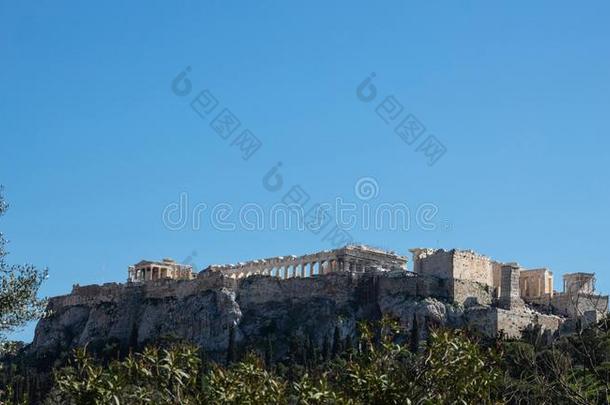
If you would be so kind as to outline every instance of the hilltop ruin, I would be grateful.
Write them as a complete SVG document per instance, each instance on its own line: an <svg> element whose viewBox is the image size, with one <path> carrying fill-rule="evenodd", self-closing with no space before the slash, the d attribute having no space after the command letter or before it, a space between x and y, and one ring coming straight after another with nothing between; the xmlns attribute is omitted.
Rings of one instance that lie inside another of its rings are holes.
<svg viewBox="0 0 610 405"><path fill-rule="evenodd" d="M81 345L113 342L122 347L141 345L167 336L188 340L199 345L212 356L222 356L232 338L238 346L255 348L266 342L273 341L276 356L281 357L287 350L290 336L306 336L316 344L320 344L338 329L343 339L355 335L357 322L387 315L398 320L407 332L417 325L435 324L458 328L469 328L487 336L519 337L526 328L536 326L549 338L598 320L608 312L608 297L594 292L594 273L565 274L563 292L554 291L552 273L546 268L526 269L513 262L502 263L469 250L413 249L413 271L407 270L407 258L398 254L365 246L347 246L343 248L299 256L281 256L233 264L211 265L198 273L169 259L160 262L144 261L128 268L128 283L110 283L102 285L74 286L70 294L49 299L51 315L39 322L30 351L39 354L66 350ZM416 328L422 339L427 328Z"/></svg>

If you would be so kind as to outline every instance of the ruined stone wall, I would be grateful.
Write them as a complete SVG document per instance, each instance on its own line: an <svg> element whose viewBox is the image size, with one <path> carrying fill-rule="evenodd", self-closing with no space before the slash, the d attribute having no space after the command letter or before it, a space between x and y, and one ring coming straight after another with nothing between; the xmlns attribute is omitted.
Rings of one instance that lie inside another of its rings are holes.
<svg viewBox="0 0 610 405"><path fill-rule="evenodd" d="M498 299L501 294L501 274L502 264L495 261L492 261L492 283L494 290L494 297Z"/></svg>
<svg viewBox="0 0 610 405"><path fill-rule="evenodd" d="M494 307L475 307L467 312L467 327L486 336L495 337L498 331L497 324L497 314Z"/></svg>
<svg viewBox="0 0 610 405"><path fill-rule="evenodd" d="M451 300L453 293L453 279L443 278L433 276L417 274L417 288L416 293L418 297L434 297L442 299Z"/></svg>
<svg viewBox="0 0 610 405"><path fill-rule="evenodd" d="M603 314L608 313L608 296L604 296L592 294L574 294L562 293L554 295L550 300L551 305L556 312L562 315L575 318L583 316L587 311L596 311Z"/></svg>
<svg viewBox="0 0 610 405"><path fill-rule="evenodd" d="M540 325L543 331L547 331L551 334L560 329L564 322L564 318L556 316L537 313L530 310L506 310L494 307L478 307L469 311L467 315L469 328L480 332L487 336L493 336L501 331L509 338L517 338L521 336L523 330L531 325Z"/></svg>
<svg viewBox="0 0 610 405"><path fill-rule="evenodd" d="M146 298L183 297L204 289L210 289L226 287L235 289L236 281L217 274L213 275L209 277L191 280L184 280L162 279L145 283L107 283L100 285L92 285L84 286L74 285L71 294L53 297L49 299L49 304L53 307L57 307L83 305L94 305L102 303L107 303L118 302L128 295L133 294L139 294Z"/></svg>
<svg viewBox="0 0 610 405"><path fill-rule="evenodd" d="M457 280L452 280L453 288L453 301L466 306L479 305L491 305L493 300L493 288L485 284L464 280L455 279Z"/></svg>
<svg viewBox="0 0 610 405"><path fill-rule="evenodd" d="M414 271L425 276L432 276L441 278L466 280L484 284L494 287L500 284L499 274L494 274L494 269L499 265L488 258L471 251L450 250L452 251L424 249L413 249L414 257Z"/></svg>
<svg viewBox="0 0 610 405"><path fill-rule="evenodd" d="M420 295L418 284L420 283L420 277L411 272L403 272L402 274L398 273L395 275L389 275L384 277L380 277L379 281L381 290L390 295L402 294L406 296L415 297L421 296Z"/></svg>
<svg viewBox="0 0 610 405"><path fill-rule="evenodd" d="M503 265L501 269L500 292L498 303L498 306L504 309L518 309L524 305L520 295L519 285L520 275L520 269L516 263L508 263L510 264Z"/></svg>
<svg viewBox="0 0 610 405"><path fill-rule="evenodd" d="M81 305L94 305L103 302L115 302L119 300L121 296L129 293L133 289L129 284L108 283L101 285L94 285L84 286L74 285L71 293L67 295L53 297L49 299L49 305L52 307L59 307Z"/></svg>
<svg viewBox="0 0 610 405"><path fill-rule="evenodd" d="M453 258L453 277L457 279L468 280L486 284L490 286L494 286L493 275L493 268L491 259L471 251L463 251L455 250Z"/></svg>
<svg viewBox="0 0 610 405"><path fill-rule="evenodd" d="M430 250L425 250L425 253L420 257L416 257L414 254L414 272L426 276L432 276L442 278L453 278L453 251L438 250L434 251Z"/></svg>
<svg viewBox="0 0 610 405"><path fill-rule="evenodd" d="M557 316L540 314L532 311L522 310L524 311L512 311L496 308L497 320L496 325L498 331L503 331L508 338L517 338L521 336L521 332L530 325L540 325L543 330L547 330L551 333L553 333L559 329L563 323L563 319Z"/></svg>

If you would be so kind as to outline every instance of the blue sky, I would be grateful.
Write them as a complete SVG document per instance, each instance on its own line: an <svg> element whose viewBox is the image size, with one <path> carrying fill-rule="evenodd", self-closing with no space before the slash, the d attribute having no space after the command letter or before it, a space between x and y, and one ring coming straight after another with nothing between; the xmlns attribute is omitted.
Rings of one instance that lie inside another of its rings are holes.
<svg viewBox="0 0 610 405"><path fill-rule="evenodd" d="M211 207L227 203L237 211L249 202L267 210L296 184L310 196L310 203L344 201L362 204L405 203L413 215L409 230L351 228L353 239L407 254L415 246L470 248L502 261L517 261L525 267L548 266L555 274L555 289L561 289L561 273L579 271L597 271L599 289L610 293L609 252L604 243L610 225L608 175L610 84L610 3L589 1L586 8L566 2L437 2L199 2L126 4L122 3L43 2L31 3L3 2L0 6L0 183L12 207L0 221L0 227L10 240L8 261L49 267L50 277L41 291L48 296L69 293L71 286L125 280L127 266L143 258L156 259L169 256L198 266L279 255L306 253L333 247L324 235L296 229L250 231L239 225L231 232L212 227ZM389 95L404 107L399 119L412 113L447 150L432 167L416 143L410 146L394 133L395 121L387 125L375 110ZM187 217L197 204L206 204L200 229L188 225L172 231L163 220L164 209L179 201L181 193L188 195ZM242 124L226 141L209 124L223 108L229 108ZM205 88L219 101L210 117L200 118L188 104ZM249 129L263 145L247 161L233 142L243 129ZM373 71L377 98L368 104L357 98L356 88ZM262 178L279 161L284 188L274 193L263 186ZM181 98L172 91L172 80L188 66L192 91ZM432 231L417 224L416 210L427 203L437 208ZM373 178L377 193L369 200L358 199L354 185L362 178ZM32 326L13 337L31 340Z"/></svg>

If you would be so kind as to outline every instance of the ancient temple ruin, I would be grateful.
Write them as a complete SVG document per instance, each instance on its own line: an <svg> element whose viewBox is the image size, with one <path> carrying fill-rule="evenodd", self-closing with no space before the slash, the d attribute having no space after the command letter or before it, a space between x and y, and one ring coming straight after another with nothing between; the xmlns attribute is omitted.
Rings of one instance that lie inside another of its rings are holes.
<svg viewBox="0 0 610 405"><path fill-rule="evenodd" d="M234 279L238 279L254 275L264 275L286 279L296 277L307 277L340 271L351 272L390 271L406 271L407 258L388 251L362 245L351 245L338 249L297 256L292 255L253 260L234 264L212 265L203 270L200 274L206 274L210 272L220 273ZM164 279L187 280L195 278L195 274L191 266L177 263L173 260L167 258L160 262L145 260L128 267L128 282L136 282L155 281Z"/></svg>
<svg viewBox="0 0 610 405"><path fill-rule="evenodd" d="M563 291L573 294L590 294L594 293L595 289L595 273L588 273L578 272L564 275L564 284Z"/></svg>
<svg viewBox="0 0 610 405"><path fill-rule="evenodd" d="M369 274L385 274L389 277L405 277L408 282L404 287L415 297L435 297L462 304L469 308L480 306L488 308L483 319L479 320L484 327L490 327L489 334L502 330L508 330L510 335L517 335L522 328L533 321L544 324L547 329L556 331L565 320L578 320L587 323L599 320L608 313L608 296L596 294L594 273L570 273L563 276L563 291L554 291L553 286L553 273L547 268L524 268L515 262L501 262L475 252L471 250L416 248L410 250L413 256L413 270L407 271L407 258L394 252L363 245L350 245L341 248L297 256L291 255L252 260L233 264L211 265L196 274L189 265L181 265L170 259L160 261L142 261L128 269L128 280L130 284L148 284L153 288L161 282L175 280L206 280L211 276L218 276L237 281L253 276L262 276L285 280L301 278L315 278L332 273Z"/></svg>
<svg viewBox="0 0 610 405"><path fill-rule="evenodd" d="M407 271L407 258L393 252L362 245L350 245L342 248L298 256L280 256L231 264L211 265L196 275L191 266L179 264L169 258L162 261L142 261L128 268L128 282L153 282L166 279L188 280L213 274L221 274L233 279L240 279L255 275L275 277L283 280L293 278L312 277L338 272L364 273L373 272L406 272L431 280L442 280L443 293L452 299L463 297L471 289L467 286L479 285L488 290L498 308L509 310L518 310L528 305L544 311L572 318L586 318L587 322L599 319L608 311L608 296L595 294L595 274L579 272L563 275L563 292L553 290L553 273L547 268L526 269L514 262L502 263L470 250L417 248L410 250L413 255L413 272ZM423 294L439 295L438 287L429 287L435 283L427 282L428 288ZM476 294L472 294L469 302L485 302Z"/></svg>
<svg viewBox="0 0 610 405"><path fill-rule="evenodd" d="M305 277L326 274L339 271L352 272L383 271L406 271L407 258L394 253L362 245L353 245L334 250L330 250L299 256L281 256L270 258L254 260L235 264L215 265L210 266L203 272L219 272L236 279L250 276L256 274L277 277L284 279L296 277Z"/></svg>
<svg viewBox="0 0 610 405"><path fill-rule="evenodd" d="M188 280L194 278L192 266L180 264L170 258L166 258L159 262L153 261L143 260L128 268L128 282L135 282L154 281L164 279Z"/></svg>
<svg viewBox="0 0 610 405"><path fill-rule="evenodd" d="M396 319L405 330L432 323L453 328L466 328L490 337L520 337L527 328L537 327L546 339L575 332L584 325L600 320L608 311L608 296L595 293L595 277L593 273L572 273L564 275L562 292L553 290L553 273L546 267L527 269L513 261L501 262L469 250L416 248L411 250L413 257L412 271L407 270L407 258L393 252L362 245L354 245L298 256L281 256L222 265L211 265L196 274L190 266L167 259L160 261L142 261L128 268L128 282L86 286L74 285L70 294L49 298L48 309L51 315L39 321L31 350L38 353L61 350L67 351L93 341L102 342L109 339L127 347L134 342L141 344L166 336L174 336L194 342L204 349L223 358L233 329L236 342L261 342L268 337L270 325L286 337L300 328L320 345L336 327L344 328L346 334L355 335L358 322L372 320L381 315Z"/></svg>
<svg viewBox="0 0 610 405"><path fill-rule="evenodd" d="M522 269L520 273L520 287L521 295L526 298L533 298L547 295L551 296L554 294L553 283L553 273L546 268L541 268L539 269Z"/></svg>
<svg viewBox="0 0 610 405"><path fill-rule="evenodd" d="M608 296L595 293L595 273L569 273L564 275L563 291L554 291L553 286L553 273L546 268L527 269L514 262L502 263L470 250L452 250L446 251L442 249L415 248L410 250L413 254L413 271L418 274L445 279L449 289L453 288L456 280L466 280L485 285L492 291L498 307L508 309L518 308L526 304L534 308L574 319L581 318L588 322L597 321L608 312Z"/></svg>

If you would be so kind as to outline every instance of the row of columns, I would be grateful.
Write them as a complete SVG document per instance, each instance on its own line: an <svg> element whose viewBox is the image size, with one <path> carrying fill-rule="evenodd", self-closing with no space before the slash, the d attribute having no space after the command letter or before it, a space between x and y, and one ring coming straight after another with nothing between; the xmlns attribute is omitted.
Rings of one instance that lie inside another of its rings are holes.
<svg viewBox="0 0 610 405"><path fill-rule="evenodd" d="M225 273L236 279L242 278L257 274L277 277L283 279L299 277L304 277L340 271L365 271L365 265L358 261L347 260L340 258L328 259L312 261L292 261L280 263L270 263L266 265L247 266L228 269L223 270Z"/></svg>
<svg viewBox="0 0 610 405"><path fill-rule="evenodd" d="M594 286L595 279L593 275L582 275L578 274L568 274L564 275L563 284L563 291L573 293L592 293L595 289L595 284Z"/></svg>
<svg viewBox="0 0 610 405"><path fill-rule="evenodd" d="M545 283L544 277L528 277L524 280L523 285L524 295L531 297L536 297L544 295L545 288L544 287L544 281Z"/></svg>
<svg viewBox="0 0 610 405"><path fill-rule="evenodd" d="M140 268L129 268L129 281L147 281L156 280L170 276L172 275L167 273L169 269L152 266L148 267Z"/></svg>

